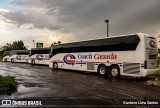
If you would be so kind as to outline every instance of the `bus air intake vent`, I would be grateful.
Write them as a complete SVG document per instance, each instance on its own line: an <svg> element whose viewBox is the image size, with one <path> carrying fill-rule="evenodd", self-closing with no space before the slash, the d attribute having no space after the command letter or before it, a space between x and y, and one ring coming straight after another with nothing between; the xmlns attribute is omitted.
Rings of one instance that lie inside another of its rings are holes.
<svg viewBox="0 0 160 108"><path fill-rule="evenodd" d="M157 55L149 55L149 59L156 59L157 57Z"/></svg>
<svg viewBox="0 0 160 108"><path fill-rule="evenodd" d="M94 70L94 64L88 63L87 64L87 70Z"/></svg>
<svg viewBox="0 0 160 108"><path fill-rule="evenodd" d="M123 63L123 73L128 74L133 74L140 75L140 63Z"/></svg>

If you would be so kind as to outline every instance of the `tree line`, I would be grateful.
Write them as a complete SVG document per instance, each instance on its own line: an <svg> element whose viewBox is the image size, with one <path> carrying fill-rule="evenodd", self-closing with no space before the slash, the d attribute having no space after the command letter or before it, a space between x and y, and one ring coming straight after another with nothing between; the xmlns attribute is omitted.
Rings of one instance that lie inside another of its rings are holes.
<svg viewBox="0 0 160 108"><path fill-rule="evenodd" d="M6 43L6 45L0 47L0 55L2 58L4 51L18 50L25 50L28 48L23 44L25 43L21 40L17 40L19 41L15 41L12 43Z"/></svg>

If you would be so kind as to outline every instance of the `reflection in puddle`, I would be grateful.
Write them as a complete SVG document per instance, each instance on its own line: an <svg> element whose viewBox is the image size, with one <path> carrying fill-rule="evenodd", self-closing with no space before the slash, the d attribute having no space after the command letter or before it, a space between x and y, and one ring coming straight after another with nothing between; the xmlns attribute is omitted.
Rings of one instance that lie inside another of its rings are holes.
<svg viewBox="0 0 160 108"><path fill-rule="evenodd" d="M0 99L12 99L11 96L10 96L6 94L2 94L1 96L0 94Z"/></svg>
<svg viewBox="0 0 160 108"><path fill-rule="evenodd" d="M6 75L6 71L1 70L0 73L0 75Z"/></svg>
<svg viewBox="0 0 160 108"><path fill-rule="evenodd" d="M16 99L28 98L35 97L43 97L47 96L48 97L52 95L49 93L55 93L56 91L51 90L53 89L48 88L44 88L36 86L35 87L27 86L27 88L24 84L20 84L18 87L16 92L12 93L12 95L10 95Z"/></svg>
<svg viewBox="0 0 160 108"><path fill-rule="evenodd" d="M35 87L27 86L27 87L23 85L19 85L17 89L17 92L22 93L31 92L35 91L46 90L50 88L43 88L36 86Z"/></svg>

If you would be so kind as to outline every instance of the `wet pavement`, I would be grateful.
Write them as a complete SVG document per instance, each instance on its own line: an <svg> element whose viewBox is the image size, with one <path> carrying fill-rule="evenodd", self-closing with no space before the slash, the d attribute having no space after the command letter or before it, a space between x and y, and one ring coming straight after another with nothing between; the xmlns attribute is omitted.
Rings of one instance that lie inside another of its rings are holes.
<svg viewBox="0 0 160 108"><path fill-rule="evenodd" d="M73 71L63 70L57 70L55 71L51 69L47 66L37 66L39 65L32 66L29 64L14 63L0 62L0 74L5 75L11 75L16 76L16 80L17 79L19 84L17 89L18 90L13 93L9 95L5 94L0 94L0 98L4 99L7 98L17 99L32 98L56 98L60 99L65 98L80 99L145 99L143 98L150 99L159 99L160 97L160 87L150 86L149 86L144 83L148 80L146 79L131 79L127 78L119 79L109 79L100 77L95 73L89 73Z"/></svg>

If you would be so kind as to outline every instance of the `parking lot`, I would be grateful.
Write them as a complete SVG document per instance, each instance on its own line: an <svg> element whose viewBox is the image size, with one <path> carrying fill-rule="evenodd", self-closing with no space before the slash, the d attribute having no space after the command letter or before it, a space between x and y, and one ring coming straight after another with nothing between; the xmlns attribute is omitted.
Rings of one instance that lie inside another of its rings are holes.
<svg viewBox="0 0 160 108"><path fill-rule="evenodd" d="M57 70L55 71L51 69L47 66L37 66L39 65L31 66L30 64L12 63L4 62L0 62L0 74L3 75L14 75L18 81L19 85L18 86L17 91L13 92L10 96L6 94L0 95L0 98L6 98L7 96L16 99L38 97L44 98L45 97L60 98L64 98L85 99L145 99L143 98L150 99L159 99L160 95L160 87L153 86L149 86L145 84L148 79L132 79L128 78L118 79L111 79L103 78L99 76L95 73L89 73L73 71L63 70Z"/></svg>

